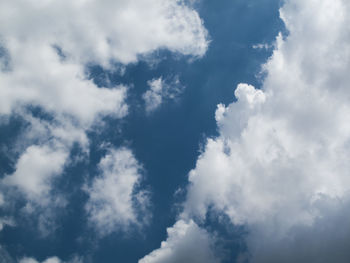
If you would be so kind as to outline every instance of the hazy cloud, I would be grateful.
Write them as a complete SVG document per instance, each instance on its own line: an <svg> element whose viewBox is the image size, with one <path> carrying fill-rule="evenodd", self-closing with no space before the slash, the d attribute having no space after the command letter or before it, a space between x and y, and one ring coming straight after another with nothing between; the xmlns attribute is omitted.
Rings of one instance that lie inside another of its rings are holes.
<svg viewBox="0 0 350 263"><path fill-rule="evenodd" d="M179 95L183 92L184 86L181 85L180 81L178 76L177 76L170 80L164 80L162 77L148 81L149 89L142 96L144 100L145 104L145 108L147 113L151 113L160 107L162 103L177 99Z"/></svg>

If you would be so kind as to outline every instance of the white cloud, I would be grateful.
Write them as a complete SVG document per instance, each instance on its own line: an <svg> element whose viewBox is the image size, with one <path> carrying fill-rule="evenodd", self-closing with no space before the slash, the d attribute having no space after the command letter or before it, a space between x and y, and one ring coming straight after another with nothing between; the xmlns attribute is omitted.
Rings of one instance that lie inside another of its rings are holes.
<svg viewBox="0 0 350 263"><path fill-rule="evenodd" d="M157 79L153 79L148 82L150 89L145 92L142 96L145 102L145 108L147 113L151 113L161 106L164 101L175 100L183 90L185 88L181 84L179 80L178 76L174 77L169 83L161 77Z"/></svg>
<svg viewBox="0 0 350 263"><path fill-rule="evenodd" d="M31 202L39 201L39 205L48 204L45 200L51 189L52 179L61 174L67 161L73 142L79 142L86 150L88 145L86 131L104 116L111 115L117 118L123 118L129 110L126 104L127 87L120 85L108 87L99 87L91 80L86 77L86 65L97 64L110 70L116 70L114 64L125 64L137 62L140 56L148 55L158 49L167 49L173 52L194 57L203 57L208 45L207 32L197 12L188 5L176 0L146 0L136 1L120 0L116 1L104 0L93 0L71 1L66 0L38 1L0 1L0 116L8 116L14 113L20 115L31 125L30 134L24 134L17 153L19 157L15 172L7 177L4 182L21 190ZM27 106L37 107L50 116L51 121L46 121L28 114Z"/></svg>
<svg viewBox="0 0 350 263"><path fill-rule="evenodd" d="M11 70L0 72L1 98L0 114L10 114L24 106L29 105L38 106L42 107L45 111L58 117L62 117L67 116L71 117L81 125L86 126L90 125L99 115L114 114L118 117L122 117L128 112L124 101L126 94L126 88L122 86L118 86L110 89L97 87L91 80L86 79L84 71L84 65L69 60L65 61L61 61L59 56L56 52L53 47L46 43L10 43L7 48L10 55Z"/></svg>
<svg viewBox="0 0 350 263"><path fill-rule="evenodd" d="M13 185L18 187L27 195L29 199L41 199L47 195L50 190L50 182L53 178L61 173L67 156L66 151L58 149L53 150L51 147L45 146L36 146L34 145L27 148L25 152L21 156L16 165L16 171L11 175L6 177L3 182L8 185Z"/></svg>
<svg viewBox="0 0 350 263"><path fill-rule="evenodd" d="M196 11L179 1L172 0L112 1L107 0L99 1L95 0L74 2L70 1L26 1L16 0L0 2L0 36L7 55L4 59L8 59L8 70L1 70L0 77L1 93L0 114L9 114L15 109L24 104L38 105L51 112L71 115L81 121L91 121L99 114L114 113L120 116L125 115L126 111L124 103L125 87L115 87L114 89L98 88L91 80L87 80L84 71L84 66L88 63L96 63L109 68L111 62L129 63L137 61L138 56L163 48L186 55L201 56L207 51L207 33ZM63 52L65 59L58 54L56 46Z"/></svg>
<svg viewBox="0 0 350 263"><path fill-rule="evenodd" d="M267 50L273 47L273 46L266 43L258 43L260 44L255 44L251 47L254 49L262 50L261 49Z"/></svg>
<svg viewBox="0 0 350 263"><path fill-rule="evenodd" d="M13 219L12 218L4 217L0 217L0 231L2 231L2 230L6 225L9 226L15 226L15 223Z"/></svg>
<svg viewBox="0 0 350 263"><path fill-rule="evenodd" d="M26 41L25 46L30 42L35 42L58 45L64 53L83 63L91 62L107 66L111 60L123 63L137 62L137 55L148 53L160 48L164 48L187 55L201 56L207 51L207 33L197 12L181 1L171 0L152 0L130 1L124 0L112 1L106 0L98 1L94 0L88 1L84 0L73 2L67 0L61 1L25 1L17 0L15 1L1 3L1 24L0 31L9 41L13 39ZM10 19L17 16L19 19Z"/></svg>
<svg viewBox="0 0 350 263"><path fill-rule="evenodd" d="M23 211L31 213L34 212L40 213L39 219L43 222L49 222L53 220L44 217L54 212L54 207L61 207L66 204L66 200L57 192L53 195L53 182L60 177L64 170L65 166L74 161L69 158L71 146L77 141L87 153L88 149L88 140L83 128L75 126L73 123L61 121L48 121L43 119L35 118L30 114L23 112L22 116L26 127L21 134L20 138L12 145L11 154L18 156L13 173L5 175L1 180L5 196L9 204L15 200L18 193L12 190L17 190L24 195L28 203L25 206ZM42 211L43 208L47 210L50 209L53 211ZM35 209L40 207L40 212Z"/></svg>
<svg viewBox="0 0 350 263"><path fill-rule="evenodd" d="M6 176L0 181L5 188L5 192L8 196L9 204L17 197L18 191L23 194L27 202L20 211L25 217L29 214L37 214L35 219L38 224L39 235L46 236L51 233L56 227L56 223L54 219L58 208L64 207L67 203L66 199L59 193L53 193L53 181L61 175L68 159L69 151L65 145L51 142L51 143L39 145L30 145L19 158L16 164L14 173Z"/></svg>
<svg viewBox="0 0 350 263"><path fill-rule="evenodd" d="M143 95L143 98L145 102L146 111L149 112L153 111L158 108L161 104L163 99L162 96L163 83L162 78L158 78L160 79L154 79L148 82L150 89L146 91Z"/></svg>
<svg viewBox="0 0 350 263"><path fill-rule="evenodd" d="M27 258L27 257L22 259L18 262L21 263L38 263L40 262L33 258ZM52 257L50 258L49 258L42 262L43 263L61 263L60 259L56 257Z"/></svg>
<svg viewBox="0 0 350 263"><path fill-rule="evenodd" d="M86 205L86 209L89 216L90 223L96 228L101 235L105 235L117 230L126 230L131 224L138 225L146 222L148 217L147 209L149 200L147 191L137 189L141 179L141 166L135 158L130 150L126 148L111 149L101 160L99 164L100 175L94 178L90 185L85 189L89 196L89 199ZM138 220L138 213L142 213L142 220Z"/></svg>
<svg viewBox="0 0 350 263"><path fill-rule="evenodd" d="M179 219L173 227L167 229L168 236L166 241L162 242L160 248L155 250L140 260L139 263L176 263L180 262L203 263L212 263L217 262L212 251L213 240L208 233L191 220L187 222Z"/></svg>
<svg viewBox="0 0 350 263"><path fill-rule="evenodd" d="M321 249L320 254L330 254L337 251L334 242L339 242L338 247L343 247L346 237L338 238L330 233L338 228L348 233L347 221L339 218L348 218L347 208L350 186L349 172L350 168L350 78L348 73L350 69L350 2L342 0L307 1L287 1L281 10L281 16L291 34L285 39L278 35L275 52L263 68L268 72L261 91L246 84L239 84L234 94L238 101L226 106L219 104L215 116L218 124L220 135L214 139L208 139L206 147L198 159L196 166L189 174L190 185L182 217L200 216L204 219L209 208L226 213L234 224L246 224L250 231L248 242L249 248L253 253L252 262L286 262L287 257L292 262L298 262L297 258L302 254L312 262L321 262L312 257L315 253L313 249ZM343 255L334 255L334 262L345 262ZM308 244L309 250L302 250L301 244ZM276 256L277 260L272 260L277 251L282 254Z"/></svg>
<svg viewBox="0 0 350 263"><path fill-rule="evenodd" d="M83 261L77 257L75 257L71 260L67 261L63 261L58 258L59 257L54 256L54 257L47 258L47 259L41 262L42 263L80 263ZM19 263L40 263L40 262L33 258L25 257L20 260Z"/></svg>

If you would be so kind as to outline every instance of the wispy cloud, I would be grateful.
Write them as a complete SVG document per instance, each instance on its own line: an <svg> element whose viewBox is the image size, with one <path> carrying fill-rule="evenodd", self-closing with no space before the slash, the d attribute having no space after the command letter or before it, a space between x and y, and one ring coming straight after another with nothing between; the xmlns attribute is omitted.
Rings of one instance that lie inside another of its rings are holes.
<svg viewBox="0 0 350 263"><path fill-rule="evenodd" d="M148 81L149 90L146 91L142 96L144 100L145 104L145 108L147 113L151 113L160 107L163 103L171 101L176 100L183 91L185 87L181 85L178 75L172 79L168 80L164 80L162 77Z"/></svg>

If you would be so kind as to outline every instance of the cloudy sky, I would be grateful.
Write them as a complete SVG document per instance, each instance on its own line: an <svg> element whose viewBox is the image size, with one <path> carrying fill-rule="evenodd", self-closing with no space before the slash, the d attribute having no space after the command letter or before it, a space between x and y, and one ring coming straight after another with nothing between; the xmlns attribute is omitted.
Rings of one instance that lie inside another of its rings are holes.
<svg viewBox="0 0 350 263"><path fill-rule="evenodd" d="M211 263L350 262L350 2L345 0L154 0L0 0L0 263L11 263Z"/></svg>

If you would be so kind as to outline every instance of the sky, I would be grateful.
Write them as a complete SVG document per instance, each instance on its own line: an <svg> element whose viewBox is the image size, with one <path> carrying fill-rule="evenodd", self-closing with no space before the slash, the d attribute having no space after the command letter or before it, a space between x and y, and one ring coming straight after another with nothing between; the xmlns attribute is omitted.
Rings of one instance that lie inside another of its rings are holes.
<svg viewBox="0 0 350 263"><path fill-rule="evenodd" d="M180 263L349 262L350 226L350 76L350 3L346 0L132 0L12 0L0 0L0 263Z"/></svg>

